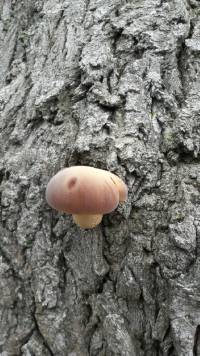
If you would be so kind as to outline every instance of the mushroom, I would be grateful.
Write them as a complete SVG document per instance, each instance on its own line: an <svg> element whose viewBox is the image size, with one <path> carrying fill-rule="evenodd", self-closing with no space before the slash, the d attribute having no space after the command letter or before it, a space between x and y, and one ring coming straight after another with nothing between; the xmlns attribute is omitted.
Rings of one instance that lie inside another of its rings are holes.
<svg viewBox="0 0 200 356"><path fill-rule="evenodd" d="M103 214L109 213L115 209L118 206L119 202L124 202L127 198L127 192L128 192L126 184L118 177L108 171L86 166L74 166L63 169L53 176L49 182L46 189L46 199L49 205L57 210L71 214L76 224L83 228L93 228L101 222Z"/></svg>

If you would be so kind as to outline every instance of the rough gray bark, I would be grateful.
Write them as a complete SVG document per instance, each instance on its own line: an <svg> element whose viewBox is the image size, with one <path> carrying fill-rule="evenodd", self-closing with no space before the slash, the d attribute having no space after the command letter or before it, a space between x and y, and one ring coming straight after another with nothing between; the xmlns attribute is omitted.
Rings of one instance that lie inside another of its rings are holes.
<svg viewBox="0 0 200 356"><path fill-rule="evenodd" d="M200 3L196 0L47 0L31 1L0 0L0 103L1 153L0 170L1 192L0 259L0 356L65 356L119 356L200 356L200 198L199 194L200 180L199 150L200 146ZM110 170L126 180L129 187L129 201L112 214L105 216L101 225L97 229L83 231L73 224L71 217L55 212L46 204L44 194L47 181L61 168L76 164L88 165Z"/></svg>

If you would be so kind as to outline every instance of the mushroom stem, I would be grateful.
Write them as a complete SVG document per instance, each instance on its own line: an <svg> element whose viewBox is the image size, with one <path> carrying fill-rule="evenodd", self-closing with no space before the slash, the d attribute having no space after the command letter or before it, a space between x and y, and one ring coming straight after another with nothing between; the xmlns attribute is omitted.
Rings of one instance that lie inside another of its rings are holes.
<svg viewBox="0 0 200 356"><path fill-rule="evenodd" d="M73 214L73 219L76 224L82 228L93 228L99 224L101 224L100 223L102 219L103 215L97 214Z"/></svg>

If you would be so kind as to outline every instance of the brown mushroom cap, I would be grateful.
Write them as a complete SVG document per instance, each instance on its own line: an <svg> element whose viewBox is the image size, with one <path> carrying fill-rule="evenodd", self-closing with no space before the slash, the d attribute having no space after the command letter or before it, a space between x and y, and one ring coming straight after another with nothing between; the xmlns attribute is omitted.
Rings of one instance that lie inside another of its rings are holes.
<svg viewBox="0 0 200 356"><path fill-rule="evenodd" d="M47 186L46 193L46 198L49 205L58 210L73 214L105 214L114 210L120 201L126 200L127 194L127 187L120 178L107 171L91 167L83 166L75 166L66 168L58 172L50 181Z"/></svg>
<svg viewBox="0 0 200 356"><path fill-rule="evenodd" d="M119 201L121 202L125 202L127 200L128 194L128 189L126 184L117 176L115 174L109 173L112 180L113 180L114 184L116 184L119 194Z"/></svg>

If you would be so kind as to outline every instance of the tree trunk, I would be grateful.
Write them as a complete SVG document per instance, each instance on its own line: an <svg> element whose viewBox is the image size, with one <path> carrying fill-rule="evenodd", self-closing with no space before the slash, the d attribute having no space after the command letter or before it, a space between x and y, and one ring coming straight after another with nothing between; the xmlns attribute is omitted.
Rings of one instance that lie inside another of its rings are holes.
<svg viewBox="0 0 200 356"><path fill-rule="evenodd" d="M0 261L0 356L88 356L200 356L200 152L200 4L198 0L18 0L0 0L0 103L1 153L0 170L1 192ZM49 207L45 200L45 188L50 178L60 169L72 165L87 165L109 170L126 181L129 188L128 202L104 217L101 225L91 230L82 230L73 223L71 216L59 213Z"/></svg>

